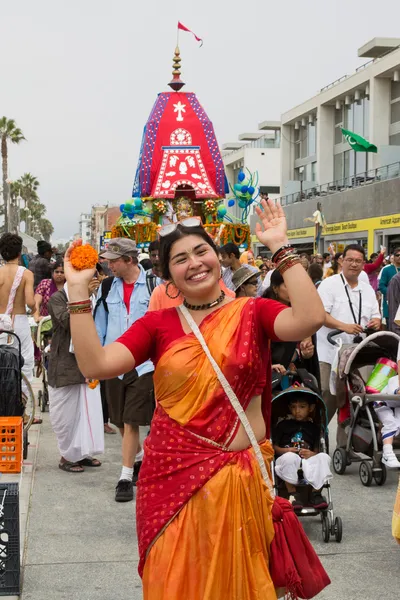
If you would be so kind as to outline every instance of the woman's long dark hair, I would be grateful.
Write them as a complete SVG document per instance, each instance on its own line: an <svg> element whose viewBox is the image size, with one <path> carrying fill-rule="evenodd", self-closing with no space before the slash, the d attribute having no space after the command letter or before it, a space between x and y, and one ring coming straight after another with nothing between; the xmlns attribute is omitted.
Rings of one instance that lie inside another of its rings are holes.
<svg viewBox="0 0 400 600"><path fill-rule="evenodd" d="M192 227L188 227L178 224L175 230L165 237L160 236L160 262L163 278L166 280L171 280L171 276L169 267L170 253L173 244L178 240L189 235L196 235L200 237L212 248L216 255L218 255L218 251L217 247L212 239L203 227L199 226Z"/></svg>
<svg viewBox="0 0 400 600"><path fill-rule="evenodd" d="M271 274L270 285L265 291L262 296L264 298L271 299L279 301L278 296L274 290L274 288L278 287L284 283L283 277L279 271L275 269Z"/></svg>
<svg viewBox="0 0 400 600"><path fill-rule="evenodd" d="M333 259L332 260L332 266L333 272L334 274L338 274L339 264L338 260L343 256L343 252L339 252L335 254Z"/></svg>

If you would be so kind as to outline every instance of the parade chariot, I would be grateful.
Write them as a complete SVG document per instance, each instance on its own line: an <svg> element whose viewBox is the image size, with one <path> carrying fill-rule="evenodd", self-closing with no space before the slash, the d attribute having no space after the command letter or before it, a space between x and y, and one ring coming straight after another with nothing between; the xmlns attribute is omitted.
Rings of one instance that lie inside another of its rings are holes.
<svg viewBox="0 0 400 600"><path fill-rule="evenodd" d="M228 185L222 158L212 123L194 93L180 91L185 84L181 79L181 60L178 46L173 59L173 78L169 84L172 91L159 93L144 129L133 189L132 198L120 206L121 215L111 233L111 238L128 237L134 240L139 248L146 250L151 241L156 240L158 229L165 224L178 221L189 216L200 216L206 230L219 246L232 241L243 250L250 248L250 229L247 222L251 204L256 201L259 194L257 174L240 172L236 183L232 186ZM239 217L228 213L228 209L237 204ZM232 198L226 198L231 191Z"/></svg>

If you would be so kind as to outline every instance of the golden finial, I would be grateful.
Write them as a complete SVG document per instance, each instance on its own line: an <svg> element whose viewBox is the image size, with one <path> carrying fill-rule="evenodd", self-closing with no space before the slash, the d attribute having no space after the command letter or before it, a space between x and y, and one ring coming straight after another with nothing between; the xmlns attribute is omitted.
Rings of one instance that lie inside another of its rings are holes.
<svg viewBox="0 0 400 600"><path fill-rule="evenodd" d="M180 78L181 72L181 60L179 47L177 46L175 49L173 61L173 72L172 70L173 78L168 85L175 91L179 91L185 84Z"/></svg>

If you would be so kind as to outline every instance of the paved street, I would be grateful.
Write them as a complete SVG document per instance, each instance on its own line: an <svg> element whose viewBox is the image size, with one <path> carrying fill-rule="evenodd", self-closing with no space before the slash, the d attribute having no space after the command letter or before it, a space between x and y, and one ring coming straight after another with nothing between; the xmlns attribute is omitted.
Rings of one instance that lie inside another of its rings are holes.
<svg viewBox="0 0 400 600"><path fill-rule="evenodd" d="M56 444L46 412L41 428L28 525L22 600L138 600L142 598L140 580L137 573L137 551L135 531L134 504L116 504L112 494L120 468L120 436L106 436L107 448L101 469L87 469L84 474L67 474L58 469ZM332 585L318 597L322 600L393 600L398 597L400 586L400 549L391 538L391 517L398 475L391 472L384 487L365 488L360 484L356 464L343 477L335 476L333 489L337 514L342 515L344 526L343 540L340 545L333 541L325 545L321 540L321 527L318 519L306 520L305 528L320 555L332 581Z"/></svg>

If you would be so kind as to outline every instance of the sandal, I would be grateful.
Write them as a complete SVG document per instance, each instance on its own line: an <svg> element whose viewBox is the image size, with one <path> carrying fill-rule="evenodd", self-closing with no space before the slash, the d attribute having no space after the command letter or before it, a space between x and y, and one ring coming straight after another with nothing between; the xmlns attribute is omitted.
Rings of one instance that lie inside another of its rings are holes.
<svg viewBox="0 0 400 600"><path fill-rule="evenodd" d="M98 460L94 458L88 457L78 461L78 463L79 465L89 467L100 467L102 463Z"/></svg>
<svg viewBox="0 0 400 600"><path fill-rule="evenodd" d="M60 462L59 464L59 468L67 472L75 473L79 473L84 472L84 470L82 466L78 463L74 463L69 461L64 461L66 462Z"/></svg>
<svg viewBox="0 0 400 600"><path fill-rule="evenodd" d="M115 434L117 433L115 429L112 428L109 424L105 423L104 426L104 433L109 434Z"/></svg>
<svg viewBox="0 0 400 600"><path fill-rule="evenodd" d="M36 416L33 420L32 424L34 425L38 424L42 424L43 423L43 419L41 418L36 418Z"/></svg>

